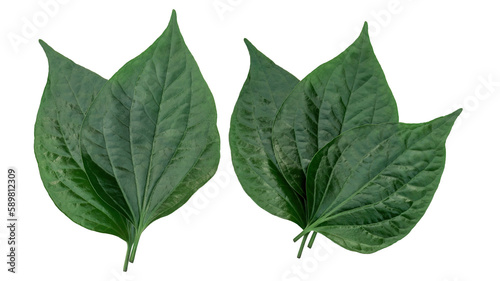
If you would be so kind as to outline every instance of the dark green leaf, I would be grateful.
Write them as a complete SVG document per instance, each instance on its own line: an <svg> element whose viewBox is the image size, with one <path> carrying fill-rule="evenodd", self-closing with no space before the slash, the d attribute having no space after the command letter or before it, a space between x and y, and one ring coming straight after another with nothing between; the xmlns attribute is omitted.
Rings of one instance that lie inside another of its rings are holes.
<svg viewBox="0 0 500 281"><path fill-rule="evenodd" d="M103 201L96 193L90 183L84 170L80 152L79 139L79 133L82 121L90 105L106 80L94 73L78 65L55 51L44 42L40 41L49 61L49 75L40 105L35 125L35 134L34 149L39 168L41 178L48 193L58 208L67 216L76 223L91 230L115 235L127 241L129 237L129 230L127 221L118 212Z"/></svg>
<svg viewBox="0 0 500 281"><path fill-rule="evenodd" d="M376 58L369 40L367 23L358 39L342 53L332 60L320 66L301 81L285 101L276 118L273 128L272 139L277 161L285 177L295 190L299 190L303 196L304 190L307 168L315 153L339 134L355 127L366 124L391 123L398 123L398 116L396 103L380 66Z"/></svg>
<svg viewBox="0 0 500 281"><path fill-rule="evenodd" d="M212 95L193 57L185 44L178 27L174 10L169 26L165 31L147 50L124 66L108 81L74 64L45 46L51 66L49 78L37 121L35 148L42 178L56 205L72 219L90 229L115 234L126 240L128 245L124 269L133 261L141 233L153 221L171 213L184 204L192 194L210 179L216 171L219 160L220 141L216 125L216 110Z"/></svg>
<svg viewBox="0 0 500 281"><path fill-rule="evenodd" d="M387 247L406 236L424 214L438 186L445 164L445 142L454 122L462 110L458 110L451 114L423 124L390 124L366 125L345 132L329 143L315 155L308 168L307 181L307 194L309 214L309 224L303 232L317 231L347 249L363 253L371 253Z"/></svg>
<svg viewBox="0 0 500 281"><path fill-rule="evenodd" d="M135 227L137 234L134 244L137 245L141 233L151 222L173 212L188 200L192 194L209 180L216 171L219 160L219 137L216 125L216 110L212 95L193 57L185 44L178 27L174 12L169 25L165 31L146 51L123 66L104 86L90 109L82 126L81 137L82 152L85 167L91 174L90 179L95 188L111 206L119 206L119 211L129 218ZM131 261L135 253L133 249Z"/></svg>
<svg viewBox="0 0 500 281"><path fill-rule="evenodd" d="M251 64L247 79L242 89L232 115L229 138L234 168L240 182L245 191L254 201L259 206L272 214L292 221L304 228L306 220L303 199L291 187L284 178L278 168L271 143L271 129L274 118L286 97L298 82L295 77L278 66L254 47L249 41L245 40L250 54Z"/></svg>
<svg viewBox="0 0 500 281"><path fill-rule="evenodd" d="M399 124L396 102L370 44L367 23L357 40L336 58L320 66L298 83L286 84L281 76L291 76L249 45L252 61L250 72L234 110L231 123L230 142L235 170L244 189L259 206L271 213L298 223L304 229L294 240L302 239L298 258L306 244L309 233L313 232L307 247L312 246L317 233L321 233L335 242L348 249L364 253L374 252L390 245L408 234L425 212L437 187L444 168L445 142L453 124L460 111L424 124ZM269 147L269 130L271 130L272 151ZM282 194L291 194L298 200L292 201L290 195L283 198ZM280 102L271 103L275 97L280 97ZM299 223L296 218L305 216ZM293 211L299 214L293 218ZM303 209L303 213L296 212Z"/></svg>

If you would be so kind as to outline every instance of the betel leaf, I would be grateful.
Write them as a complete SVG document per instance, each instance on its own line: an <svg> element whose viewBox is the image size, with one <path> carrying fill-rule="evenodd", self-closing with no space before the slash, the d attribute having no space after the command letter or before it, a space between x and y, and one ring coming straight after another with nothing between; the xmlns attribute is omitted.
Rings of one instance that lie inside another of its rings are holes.
<svg viewBox="0 0 500 281"><path fill-rule="evenodd" d="M354 43L338 56L318 67L303 79L288 96L276 117L273 129L272 138L277 160L284 176L296 191L304 195L307 166L316 152L341 133L355 127L365 124L390 123L398 123L397 105L370 43L366 22L361 33Z"/></svg>
<svg viewBox="0 0 500 281"><path fill-rule="evenodd" d="M271 131L274 118L284 100L299 80L273 62L254 47L249 41L245 40L250 56L251 63L247 79L242 89L232 115L229 137L234 168L239 180L247 194L253 199L255 203L268 212L282 218L293 221L303 228L306 224L306 214L302 198L289 185L279 170L271 143Z"/></svg>
<svg viewBox="0 0 500 281"><path fill-rule="evenodd" d="M104 86L89 111L82 125L81 136L82 155L84 164L89 173L89 178L95 189L108 204L117 208L135 227L136 233L130 260L133 261L140 236L144 229L155 220L171 213L184 204L194 192L209 180L215 172L219 161L219 137L216 125L216 110L212 95L193 57L187 48L179 30L174 12L166 30L148 49L122 67Z"/></svg>
<svg viewBox="0 0 500 281"><path fill-rule="evenodd" d="M78 95L95 97L87 110L81 111L81 118L73 120L76 131L75 141L78 146L72 145L71 152L80 161L79 170L86 183L77 180L71 183L76 189L91 193L108 209L121 219L128 232L121 236L128 244L124 267L125 271L129 262L133 262L140 236L144 229L155 220L168 215L184 204L190 196L213 176L217 168L220 156L220 143L216 123L216 110L212 95L194 59L181 36L174 11L167 29L147 50L126 64L107 81L87 81L88 85L97 88L97 94L83 90ZM50 119L46 123L50 130L60 129L64 134L66 129ZM53 189L53 182L41 172L47 190ZM40 131L35 131L39 139L56 139ZM48 173L65 172L61 167L48 167ZM40 166L47 166L46 159L37 157ZM88 217L89 221L101 219L100 214ZM64 198L52 197L57 206ZM64 92L65 99L71 99L70 93ZM48 107L43 99L41 107ZM49 84L52 80L49 73ZM59 72L64 69L54 69Z"/></svg>
<svg viewBox="0 0 500 281"><path fill-rule="evenodd" d="M117 236L128 242L131 229L126 219L118 212L103 201L93 189L88 179L82 163L79 141L79 135L81 124L89 107L100 89L107 82L104 78L76 64L51 48L45 42L40 41L49 61L49 74L40 105L35 125L34 151L38 164L40 175L48 193L58 208L67 216L76 223L88 229Z"/></svg>
<svg viewBox="0 0 500 281"><path fill-rule="evenodd" d="M427 123L419 124L409 124L399 123L397 105L370 43L366 22L360 36L341 54L313 71L298 83L287 82L283 77L293 77L250 45L251 64L249 74L238 99L232 117L230 139L233 164L243 189L258 205L270 213L297 223L303 230L294 240L302 239L298 256L300 257L308 236L312 232L308 247L312 247L316 234L320 233L347 249L363 253L370 253L388 246L407 235L423 215L429 204L437 187L444 168L445 152L445 141L460 110ZM269 149L269 131L273 149ZM299 215L304 218L297 222Z"/></svg>
<svg viewBox="0 0 500 281"><path fill-rule="evenodd" d="M389 124L367 125L355 128L340 135L325 146L316 154L309 165L307 177L307 189L309 224L297 238L310 231L315 231L324 235L344 248L363 253L371 253L386 247L405 237L422 217L427 209L438 186L445 164L445 142L454 122L462 110L458 110L448 115L423 124Z"/></svg>

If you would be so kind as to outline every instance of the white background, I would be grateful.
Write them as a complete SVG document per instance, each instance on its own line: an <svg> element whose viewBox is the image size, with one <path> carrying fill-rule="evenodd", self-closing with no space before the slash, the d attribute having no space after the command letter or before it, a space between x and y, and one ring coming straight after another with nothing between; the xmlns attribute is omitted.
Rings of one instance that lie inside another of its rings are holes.
<svg viewBox="0 0 500 281"><path fill-rule="evenodd" d="M19 179L19 261L16 275L6 273L6 227L0 227L0 280L82 280L89 281L190 280L335 280L349 281L380 280L388 281L413 280L439 281L500 280L500 221L499 150L500 112L500 5L495 1L366 0L362 1L220 0L192 1L129 1L26 0L22 1L2 1L0 5L0 112L1 116L0 187L6 189L6 167L17 167ZM228 140L230 114L248 72L249 58L242 38L248 38L271 59L301 79L320 64L336 56L358 36L364 21L368 21L373 46L397 101L401 122L425 122L463 106L464 111L448 139L446 168L439 188L425 216L407 237L390 247L368 256L348 251L319 236L312 250L306 249L301 260L295 258L299 245L291 240L300 230L296 225L268 214L257 206L243 191L232 169ZM221 163L215 177L175 213L154 223L143 233L135 261L124 276L120 273L127 245L116 237L89 231L71 222L53 205L40 180L33 150L33 125L47 76L47 60L37 41L40 37L65 56L107 78L151 44L167 26L172 9L176 9L181 30L188 46L199 64L216 100L222 151ZM6 191L0 191L0 217L6 217ZM47 10L42 3L57 3ZM17 38L17 44L10 42L13 37Z"/></svg>

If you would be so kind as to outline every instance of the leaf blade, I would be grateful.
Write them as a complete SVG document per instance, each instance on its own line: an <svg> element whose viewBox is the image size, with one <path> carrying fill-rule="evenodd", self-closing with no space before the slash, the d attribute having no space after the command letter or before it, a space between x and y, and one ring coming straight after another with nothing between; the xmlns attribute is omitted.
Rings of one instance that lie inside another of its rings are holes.
<svg viewBox="0 0 500 281"><path fill-rule="evenodd" d="M273 128L273 147L280 167L286 179L297 190L304 190L307 168L315 153L334 138L343 132L358 126L366 124L389 123L398 123L398 116L396 103L369 40L367 23L355 42L342 53L330 61L320 66L312 72L297 85L285 102L277 115Z"/></svg>
<svg viewBox="0 0 500 281"><path fill-rule="evenodd" d="M139 234L148 224L162 216L169 214L179 207L214 174L218 166L220 141L216 125L216 112L213 97L193 57L187 48L177 25L176 15L174 11L167 29L147 50L126 64L108 81L91 109L82 127L82 146L88 154L84 155L101 167L108 173L114 175L118 184L113 189L103 185L103 190L109 194L121 194Z"/></svg>
<svg viewBox="0 0 500 281"><path fill-rule="evenodd" d="M436 190L444 168L445 156L445 142L454 122L462 110L458 110L451 114L423 124L391 124L365 125L343 133L318 152L311 163L308 172L307 191L309 206L310 222L313 229L345 248L363 253L371 253L386 247L405 237L421 218L429 205Z"/></svg>
<svg viewBox="0 0 500 281"><path fill-rule="evenodd" d="M271 143L271 136L272 124L275 116L288 94L299 81L292 75L280 67L255 48L249 41L245 40L250 56L251 63L248 75L232 114L229 138L234 169L244 190L252 199L255 203L268 212L279 217L296 222L300 227L305 227L305 207L301 197L287 182L280 172Z"/></svg>
<svg viewBox="0 0 500 281"><path fill-rule="evenodd" d="M98 75L76 64L54 50L44 42L40 41L49 61L49 77L43 94L35 124L35 134L34 149L41 177L45 187L55 205L69 218L76 223L90 230L115 235L126 241L129 237L128 223L122 216L104 202L93 189L84 169L80 153L79 140L79 132L81 124L91 103L106 80Z"/></svg>

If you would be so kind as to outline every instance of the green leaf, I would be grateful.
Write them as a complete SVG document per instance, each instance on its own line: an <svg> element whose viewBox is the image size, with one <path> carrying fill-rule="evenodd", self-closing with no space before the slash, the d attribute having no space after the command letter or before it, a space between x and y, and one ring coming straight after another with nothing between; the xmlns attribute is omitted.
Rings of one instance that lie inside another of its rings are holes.
<svg viewBox="0 0 500 281"><path fill-rule="evenodd" d="M423 124L382 124L361 126L345 132L329 143L316 154L309 165L307 176L307 193L309 216L309 224L297 239L310 231L317 231L343 247L350 250L362 253L371 253L386 247L405 237L422 217L427 209L438 186L445 164L445 142L454 122L462 110L457 110L451 114Z"/></svg>
<svg viewBox="0 0 500 281"><path fill-rule="evenodd" d="M298 256L300 257L310 232L313 232L307 247L312 248L317 233L321 233L347 249L364 253L374 252L390 245L408 234L425 212L437 187L444 168L445 157L445 141L460 110L424 124L407 124L399 123L396 103L370 43L367 23L355 42L337 57L320 66L298 83L286 83L284 77L294 77L277 66L248 43L252 62L249 74L234 110L231 124L230 141L234 167L242 186L252 199L265 210L280 217L296 222L303 230L294 240L302 239ZM269 146L269 135L271 139L272 151Z"/></svg>
<svg viewBox="0 0 500 281"><path fill-rule="evenodd" d="M113 234L127 241L128 245L124 268L125 271L129 262L133 262L140 237L145 228L155 220L168 215L184 204L192 195L214 175L219 162L220 139L216 125L216 110L213 97L194 59L181 36L174 11L167 29L146 51L126 64L108 81L66 59L42 43L50 62L49 78L40 107L35 130L35 151L44 183L56 205L74 221L90 229Z"/></svg>
<svg viewBox="0 0 500 281"><path fill-rule="evenodd" d="M104 86L89 111L82 126L81 135L82 154L86 170L90 173L90 179L96 190L109 205L119 207L119 211L130 220L135 227L137 233L131 257L132 262L142 230L155 220L171 213L181 206L202 186L215 174L220 157L219 136L216 125L216 109L212 95L193 57L186 46L179 30L175 11L166 30L147 50L123 66Z"/></svg>
<svg viewBox="0 0 500 281"><path fill-rule="evenodd" d="M302 198L298 194L287 182L279 170L271 143L271 131L274 118L286 97L299 81L292 75L277 65L254 47L249 41L245 40L250 55L251 63L247 79L242 89L232 115L229 137L234 168L240 182L246 193L253 199L255 203L268 212L277 216L294 222L303 228L306 224L305 209Z"/></svg>
<svg viewBox="0 0 500 281"><path fill-rule="evenodd" d="M45 42L40 41L49 61L49 73L47 82L40 105L35 125L35 132L34 149L39 168L40 176L49 195L57 207L74 222L88 229L117 236L126 241L130 238L129 225L123 216L103 201L94 190L85 173L81 157L79 142L79 133L81 125L87 111L98 92L105 83L105 79L85 68L76 64L51 48Z"/></svg>
<svg viewBox="0 0 500 281"><path fill-rule="evenodd" d="M276 158L283 174L291 186L305 196L305 184L307 168L315 153L339 134L355 127L366 124L391 123L398 123L397 106L384 74L376 58L369 40L367 23L355 42L337 57L317 68L300 82L285 101L277 116L273 127L272 140Z"/></svg>

